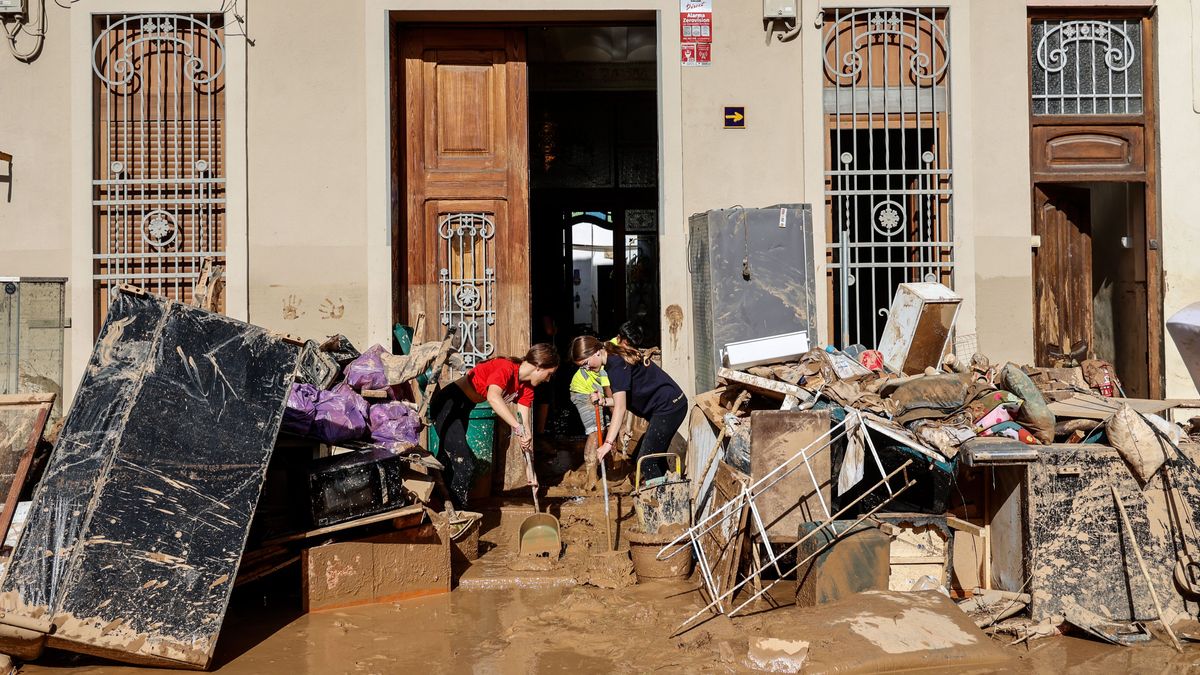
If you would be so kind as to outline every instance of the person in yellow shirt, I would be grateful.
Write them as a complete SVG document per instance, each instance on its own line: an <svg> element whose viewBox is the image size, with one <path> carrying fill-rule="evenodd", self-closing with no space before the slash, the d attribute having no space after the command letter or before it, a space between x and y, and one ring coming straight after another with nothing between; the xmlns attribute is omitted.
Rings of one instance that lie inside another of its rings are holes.
<svg viewBox="0 0 1200 675"><path fill-rule="evenodd" d="M602 406L611 405L611 391L606 373L602 370L595 372L581 367L572 378L569 388L571 401L576 407L587 436L584 449L585 489L590 492L596 488L598 466L597 449L599 442L599 432L596 416L596 403Z"/></svg>

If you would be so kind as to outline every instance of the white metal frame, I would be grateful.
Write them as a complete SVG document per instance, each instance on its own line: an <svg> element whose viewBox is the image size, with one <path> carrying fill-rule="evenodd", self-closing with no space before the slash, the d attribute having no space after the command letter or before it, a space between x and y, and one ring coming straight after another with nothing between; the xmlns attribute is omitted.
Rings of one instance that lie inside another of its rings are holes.
<svg viewBox="0 0 1200 675"><path fill-rule="evenodd" d="M885 471L877 451L866 430L879 418L852 408L846 408L847 417L757 480L746 486L738 496L702 518L686 531L662 547L656 556L661 560L668 559L689 548L693 551L710 602L679 625L675 632L681 632L707 613L715 612L732 616L760 598L781 581L858 524L869 518L914 484L914 479L894 490L890 481L914 463L911 458L889 473ZM776 555L755 500L801 467L805 468L811 481L824 518L815 529ZM810 463L819 453L830 450L835 442L848 438L852 434L860 434L882 478L836 513L831 513L820 491L820 483ZM750 510L752 525L766 554L766 561L752 568L743 578L728 589L723 589L716 583L711 562L706 558L701 541L709 532L724 525L731 517L738 517L744 507ZM785 571L780 569L779 560L821 531L827 531L830 540L820 549ZM888 493L880 502L841 532L831 527L833 522L881 487ZM726 604L748 583L761 580L761 574L773 567L778 577L736 606L726 610Z"/></svg>
<svg viewBox="0 0 1200 675"><path fill-rule="evenodd" d="M69 177L70 197L71 267L68 288L71 323L69 353L64 380L64 400L70 400L90 356L94 339L93 325L92 248L94 232L93 181L94 113L92 106L94 75L91 63L94 19L98 15L148 13L161 13L167 4L161 0L91 0L75 5L68 14L71 51L69 92L72 105L70 112L71 166ZM248 272L246 138L246 39L242 34L225 34L226 115L226 235L228 243L226 249L225 314L238 319L248 320ZM191 0L187 3L170 3L171 12L183 14L219 14L229 3L218 0ZM234 20L226 13L226 25Z"/></svg>
<svg viewBox="0 0 1200 675"><path fill-rule="evenodd" d="M106 161L95 166L93 206L97 209L97 226L103 218L105 250L93 252L92 258L103 266L92 278L114 293L123 282L138 285L154 293L182 301L186 300L207 256L224 266L225 147L215 120L225 118L225 109L218 110L215 88L227 62L221 32L212 25L220 15L190 15L166 13L104 15L102 28L92 44L91 61L99 90L98 105L110 121L101 145ZM157 54L167 56L152 70L149 64Z"/></svg>
<svg viewBox="0 0 1200 675"><path fill-rule="evenodd" d="M834 293L840 312L837 340L842 346L857 342L870 345L878 343L896 285L908 281L953 281L955 255L951 117L951 48L948 10L940 7L922 8L890 6L855 9L824 9L821 46L826 84L823 90L824 112L834 119L825 174L832 243L827 244L834 276ZM895 52L897 73L891 72L891 52ZM864 309L870 310L864 323Z"/></svg>

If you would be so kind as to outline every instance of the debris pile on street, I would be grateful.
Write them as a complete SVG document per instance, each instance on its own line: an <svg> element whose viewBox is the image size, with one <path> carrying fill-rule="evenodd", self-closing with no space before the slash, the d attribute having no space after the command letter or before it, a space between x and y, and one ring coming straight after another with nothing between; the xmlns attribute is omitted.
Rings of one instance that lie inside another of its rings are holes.
<svg viewBox="0 0 1200 675"><path fill-rule="evenodd" d="M1200 447L1170 413L1193 402L1128 398L1111 363L1066 353L1055 367L1034 368L954 351L958 297L940 284L902 284L879 346L811 347L804 333L739 341L715 371L718 386L694 397L685 427L686 454L641 455L611 484L603 472L599 494L540 493L521 490L522 506L481 538L483 514L453 509L428 412L433 393L463 369L449 332L442 341L417 343L398 326L398 355L378 344L360 353L345 336L306 342L126 287L116 294L65 423L51 432L53 454L40 442L53 397L1 399L12 479L0 524L22 523L0 584L0 651L22 660L36 659L48 647L145 665L208 669L234 587L297 569L304 612L391 601L451 590L456 569L475 572L457 583L485 588L503 577L624 592L633 584L691 584L702 593L671 621L676 638L719 616L756 623L743 663L784 673L837 666L827 640L811 639L820 629L859 645L861 662L931 666L952 657L987 664L1004 657L996 642L1019 643L1068 631L1124 646L1161 636L1180 649L1175 628L1200 601L1200 539L1193 514L1200 505ZM643 481L643 462L665 460L666 475ZM513 462L497 462L496 484L507 483ZM702 630L678 644L707 645ZM502 459L506 441L486 440Z"/></svg>
<svg viewBox="0 0 1200 675"><path fill-rule="evenodd" d="M1056 368L990 362L984 354L955 354L952 341L958 298L940 284L901 284L878 350L857 346L776 353L742 369L720 368L719 388L697 395L688 427L694 521L689 529L659 550L660 560L694 549L706 606L681 620L676 631L686 632L716 614L735 616L781 603L771 592L785 580L796 584L792 613L864 592L935 590L959 599L978 627L1024 640L1061 631L1065 624L1110 643L1131 644L1149 639L1148 621L1168 626L1189 616L1188 604L1200 597L1200 565L1196 565L1197 535L1193 514L1200 503L1200 449L1168 415L1172 408L1190 403L1126 398L1112 364L1065 355Z"/></svg>
<svg viewBox="0 0 1200 675"><path fill-rule="evenodd" d="M336 606L450 589L450 530L465 530L470 522L449 522L431 509L440 479L440 462L418 444L428 392L421 388L451 360L449 341L414 345L408 355L394 356L377 345L361 355L340 335L320 345L274 334L206 310L160 298L128 286L116 294L72 406L40 482L0 584L0 650L28 661L48 646L144 665L208 668L233 588L299 563L305 577L305 608ZM24 435L27 446L2 518L11 519L50 402L30 400L38 413ZM337 577L366 576L366 583L337 587Z"/></svg>

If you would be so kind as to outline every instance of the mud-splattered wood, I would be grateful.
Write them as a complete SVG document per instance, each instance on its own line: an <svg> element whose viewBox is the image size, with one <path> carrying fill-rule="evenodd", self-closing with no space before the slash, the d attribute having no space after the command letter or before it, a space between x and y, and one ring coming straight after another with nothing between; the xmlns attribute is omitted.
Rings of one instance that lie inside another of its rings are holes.
<svg viewBox="0 0 1200 675"><path fill-rule="evenodd" d="M806 451L808 467L801 458L794 461L780 473L772 488L755 500L768 534L773 542L795 542L801 523L829 519L833 478L830 450L818 443ZM758 481L829 432L831 424L830 411L773 411L761 410L751 413L751 480Z"/></svg>
<svg viewBox="0 0 1200 675"><path fill-rule="evenodd" d="M1172 589L1162 599L1167 615L1195 611L1195 604L1184 601L1174 589L1172 578L1177 552L1181 550L1180 537L1169 510L1160 470L1145 487L1139 485L1117 452L1109 446L1057 444L1038 448L1040 461L1028 466L1028 525L1026 565L1030 577L1031 617L1036 621L1077 606L1117 622L1150 621L1158 614L1121 524L1109 485L1116 486L1150 574L1159 589ZM1171 479L1183 495L1180 511L1185 523L1193 520L1200 503L1200 472L1184 461L1171 466Z"/></svg>
<svg viewBox="0 0 1200 675"><path fill-rule="evenodd" d="M440 532L433 523L382 534L358 540L341 541L304 549L302 557L302 601L305 612L392 601L449 592L451 583L451 554L449 537Z"/></svg>
<svg viewBox="0 0 1200 675"><path fill-rule="evenodd" d="M719 461L713 485L713 495L705 517L713 512L728 509L717 518L721 521L699 538L701 553L708 567L715 596L712 600L728 591L736 581L736 574L740 559L745 536L748 507L743 491L750 481L749 476ZM730 514L728 518L722 518L726 513Z"/></svg>
<svg viewBox="0 0 1200 675"><path fill-rule="evenodd" d="M321 536L354 528L391 520L406 519L405 525L418 524L406 522L409 517L417 517L418 522L424 517L425 507L421 504L413 504L395 510L377 514L303 532L286 535L263 542L262 546L269 546Z"/></svg>
<svg viewBox="0 0 1200 675"><path fill-rule="evenodd" d="M0 521L0 543L5 540L16 510L17 503L26 481L33 457L56 397L52 394L21 394L0 396L0 494L6 495Z"/></svg>
<svg viewBox="0 0 1200 675"><path fill-rule="evenodd" d="M57 630L48 640L50 646L136 663L198 668L209 666L291 384L297 372L300 347L270 335L267 331L217 314L143 294L121 293L115 298L43 480L35 494L29 520L18 543L11 567L0 588L0 606L20 616L54 615Z"/></svg>
<svg viewBox="0 0 1200 675"><path fill-rule="evenodd" d="M788 396L792 396L801 401L809 402L815 398L813 394L801 387L777 380L773 380L726 368L721 368L718 372L718 377L729 382L734 382L757 393L776 399L783 400Z"/></svg>

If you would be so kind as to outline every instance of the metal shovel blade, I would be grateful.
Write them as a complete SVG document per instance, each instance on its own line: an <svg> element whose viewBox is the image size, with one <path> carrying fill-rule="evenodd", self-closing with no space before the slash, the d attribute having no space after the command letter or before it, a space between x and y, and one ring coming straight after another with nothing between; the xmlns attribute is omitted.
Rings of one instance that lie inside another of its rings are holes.
<svg viewBox="0 0 1200 675"><path fill-rule="evenodd" d="M520 555L558 557L561 552L560 528L558 519L549 513L537 513L528 517L521 523L518 533L518 550Z"/></svg>

